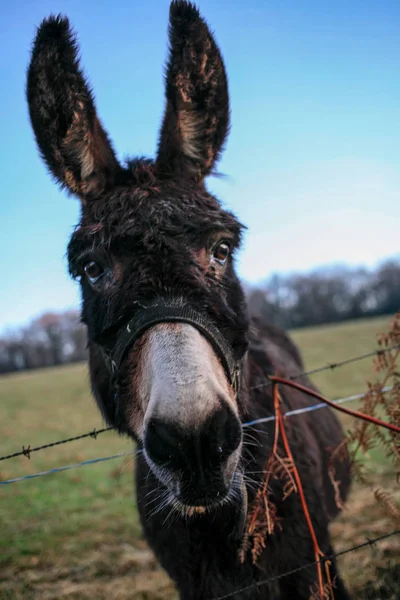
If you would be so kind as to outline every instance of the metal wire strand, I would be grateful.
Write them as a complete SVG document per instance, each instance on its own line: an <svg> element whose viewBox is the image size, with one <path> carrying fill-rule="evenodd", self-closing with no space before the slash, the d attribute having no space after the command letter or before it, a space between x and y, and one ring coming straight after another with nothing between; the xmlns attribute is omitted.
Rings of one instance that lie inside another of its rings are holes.
<svg viewBox="0 0 400 600"><path fill-rule="evenodd" d="M0 485L5 485L13 483L19 482L44 476L80 467L103 462L111 460L125 456L132 455L132 452L125 452L109 456L92 459L69 465L58 467L44 471L15 478L2 481L0 481Z"/></svg>
<svg viewBox="0 0 400 600"><path fill-rule="evenodd" d="M333 559L368 546L372 546L377 543L400 533L400 529L391 532L372 539L367 539L367 541L334 554L326 555L318 561L311 562L286 572L264 580L261 580L252 584L236 590L225 595L211 598L207 600L226 600L236 595L237 594L252 590L258 589L258 588L286 577L294 574L308 568L316 566L318 564L326 562Z"/></svg>

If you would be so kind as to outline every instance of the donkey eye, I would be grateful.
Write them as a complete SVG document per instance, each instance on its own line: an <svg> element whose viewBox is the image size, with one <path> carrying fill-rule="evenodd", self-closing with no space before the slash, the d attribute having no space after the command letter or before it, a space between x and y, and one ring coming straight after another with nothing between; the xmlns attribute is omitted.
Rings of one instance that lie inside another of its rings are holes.
<svg viewBox="0 0 400 600"><path fill-rule="evenodd" d="M88 278L92 283L95 283L103 273L103 269L94 261L90 261L86 263L85 263L83 269L84 267L84 271Z"/></svg>
<svg viewBox="0 0 400 600"><path fill-rule="evenodd" d="M213 254L213 258L223 265L226 261L228 257L230 252L230 248L228 244L224 242L222 242L216 247Z"/></svg>

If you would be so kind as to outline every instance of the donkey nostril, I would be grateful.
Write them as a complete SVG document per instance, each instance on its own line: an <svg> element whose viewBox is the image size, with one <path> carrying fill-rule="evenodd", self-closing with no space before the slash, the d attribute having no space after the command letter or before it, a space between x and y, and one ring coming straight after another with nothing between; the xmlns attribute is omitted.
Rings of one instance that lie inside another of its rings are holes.
<svg viewBox="0 0 400 600"><path fill-rule="evenodd" d="M219 410L214 413L209 421L205 430L205 439L215 456L220 460L227 459L237 448L241 441L242 435L240 423L238 419L233 413L230 408L226 406L222 406Z"/></svg>
<svg viewBox="0 0 400 600"><path fill-rule="evenodd" d="M146 427L145 440L145 447L147 454L152 461L159 465L170 465L175 467L180 460L181 448L181 437L182 435L177 426L165 422L157 419L151 419Z"/></svg>

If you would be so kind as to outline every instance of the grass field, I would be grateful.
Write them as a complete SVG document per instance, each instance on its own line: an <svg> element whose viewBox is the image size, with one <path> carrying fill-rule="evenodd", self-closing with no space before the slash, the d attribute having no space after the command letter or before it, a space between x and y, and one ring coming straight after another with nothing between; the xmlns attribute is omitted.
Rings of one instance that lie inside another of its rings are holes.
<svg viewBox="0 0 400 600"><path fill-rule="evenodd" d="M100 599L171 600L177 598L172 584L159 568L143 540L133 498L132 458L128 457L0 487L0 599ZM90 395L86 365L80 364L0 378L0 456L15 451L26 445L35 446L102 427L100 416ZM301 349L308 369L366 352L376 347L376 335L388 328L389 319L373 319L337 325L299 330L291 333ZM111 431L94 440L90 438L32 454L31 459L22 457L0 462L0 480L11 478L93 458L131 450L131 444ZM379 567L400 562L400 535L343 558L339 564L347 582L358 598L373 599L383 597L389 600L400 597L400 593L382 596L378 589L387 573L379 575ZM395 528L392 522L374 500L370 491L355 485L348 507L332 528L337 552ZM317 374L312 378L324 394L334 398L365 391L367 379L373 379L372 358L332 371ZM391 489L400 504L400 493L391 469L379 452L367 458L377 483Z"/></svg>

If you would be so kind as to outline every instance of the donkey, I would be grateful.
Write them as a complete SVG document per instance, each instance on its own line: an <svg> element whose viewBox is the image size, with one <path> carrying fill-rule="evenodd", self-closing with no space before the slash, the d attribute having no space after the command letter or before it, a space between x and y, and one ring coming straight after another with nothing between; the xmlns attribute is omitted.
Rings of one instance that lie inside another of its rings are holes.
<svg viewBox="0 0 400 600"><path fill-rule="evenodd" d="M272 477L268 496L275 507L276 531L263 533L255 561L251 550L254 537L248 536L249 518L265 480L265 469L273 447L275 422L245 428L244 423L274 414L271 386L265 385L269 375L298 376L301 383L310 386L297 348L283 331L248 314L244 293L233 266L244 226L206 190L205 178L213 172L227 136L230 120L228 86L223 59L212 34L194 5L183 0L174 0L169 9L169 53L166 70L166 103L155 160L139 157L120 164L96 111L94 97L79 63L77 40L66 17L50 15L37 29L27 74L27 97L30 118L39 151L52 176L65 190L81 199L81 216L68 244L69 271L79 281L82 295L82 319L88 330L89 367L92 392L105 421L136 442L136 484L137 504L145 536L162 566L176 584L181 600L205 600L214 598L304 600L310 598L317 586L317 568L301 568L316 559L297 491L286 496L285 478ZM344 441L344 433L335 415L329 409L291 417L286 423L288 438L300 476L319 546L325 555L333 554L328 524L340 513L337 491L345 502L351 482L349 459L332 452ZM295 389L281 389L282 411L311 405L311 398ZM334 560L328 564L336 600L349 599ZM332 483L328 472L333 466L337 482Z"/></svg>

